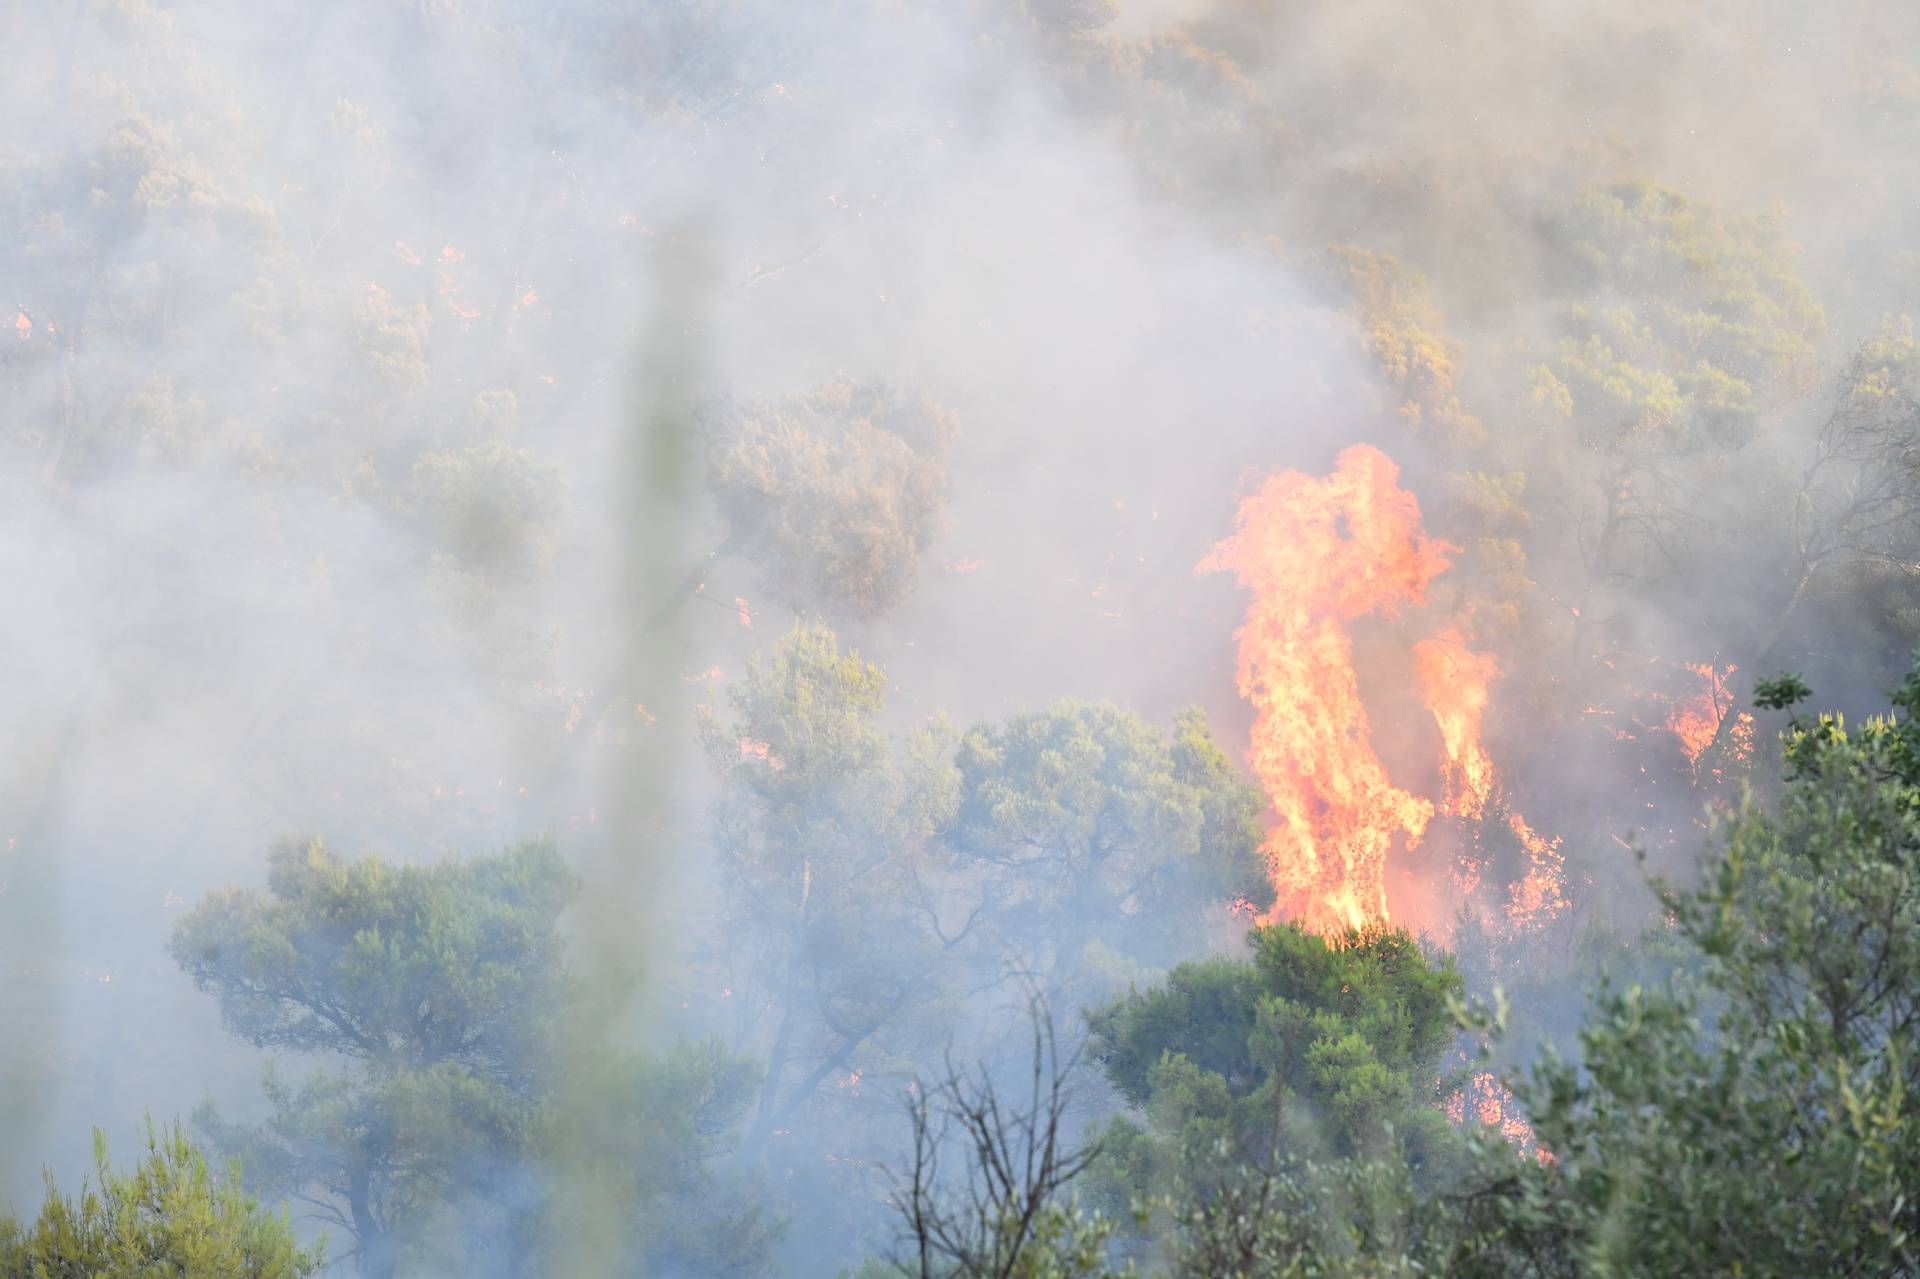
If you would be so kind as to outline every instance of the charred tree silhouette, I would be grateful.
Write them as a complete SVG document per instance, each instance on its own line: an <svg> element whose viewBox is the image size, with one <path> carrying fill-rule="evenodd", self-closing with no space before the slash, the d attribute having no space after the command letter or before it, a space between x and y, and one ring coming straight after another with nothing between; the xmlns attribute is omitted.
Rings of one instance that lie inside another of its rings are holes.
<svg viewBox="0 0 1920 1279"><path fill-rule="evenodd" d="M1067 1080L1080 1056L1077 1051L1062 1058L1050 1012L1037 996L1028 1006L1034 1044L1029 1087L1024 1103L1009 1105L984 1067L959 1068L948 1060L944 1076L930 1086L916 1081L908 1100L914 1150L909 1171L899 1179L898 1206L904 1218L904 1247L893 1259L900 1272L929 1279L1002 1279L1024 1272L1023 1261L1033 1249L1058 1247L1066 1189L1100 1154L1097 1142L1075 1147L1063 1131L1069 1098ZM943 1160L957 1144L964 1186L950 1187L943 1176Z"/></svg>

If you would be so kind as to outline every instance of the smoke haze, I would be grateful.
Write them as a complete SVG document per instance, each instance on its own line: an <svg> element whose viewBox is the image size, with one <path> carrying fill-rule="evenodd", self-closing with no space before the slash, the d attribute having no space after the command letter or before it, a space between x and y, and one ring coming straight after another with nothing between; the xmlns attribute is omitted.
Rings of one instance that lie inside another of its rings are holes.
<svg viewBox="0 0 1920 1279"><path fill-rule="evenodd" d="M0 1123L5 1202L26 1208L45 1169L76 1183L96 1124L115 1137L203 1102L256 1116L260 1054L235 1041L165 951L175 919L210 889L263 882L265 849L289 832L414 864L550 832L585 880L581 962L635 983L622 1032L642 1046L732 1026L713 1000L716 781L698 727L792 624L822 620L887 674L885 723L902 737L943 717L961 731L1073 698L1120 703L1158 727L1197 704L1237 762L1254 722L1234 683L1244 592L1196 569L1263 477L1286 468L1323 476L1350 443L1383 448L1456 560L1430 605L1500 657L1485 736L1513 802L1564 844L1575 914L1635 916L1640 872L1616 834L1683 866L1712 786L1663 726L1703 686L1684 664L1806 669L1827 702L1874 705L1920 629L1902 573L1822 576L1786 610L1785 521L1851 351L1913 305L1920 274L1920 13L1908 4L1321 3L1311 0L660 1L656 2L0 0L0 655ZM728 546L735 527L709 493L707 424L845 382L927 396L955 420L942 506L902 598L879 609L797 597L791 575ZM1585 413L1573 355L1612 306L1708 313L1737 294L1752 369L1659 330L1641 353L1681 373L1715 359L1753 391L1737 448L1651 455L1556 431L1530 370L1550 366ZM1408 636L1388 620L1355 628L1380 756L1408 788L1439 786L1439 733L1409 689ZM790 1274L853 1262L889 1228L876 1195L783 1245ZM1668 189L1689 211L1651 229L1582 202L1631 180ZM844 1148L781 1154L788 1168L885 1155L893 1095L875 1096ZM1004 990L952 1011L957 1056L1000 1052ZM1637 482L1634 533L1597 552L1605 494ZM1723 278L1692 294L1648 263L1672 252ZM1468 479L1525 471L1517 515ZM646 627L690 572L700 584L664 631Z"/></svg>

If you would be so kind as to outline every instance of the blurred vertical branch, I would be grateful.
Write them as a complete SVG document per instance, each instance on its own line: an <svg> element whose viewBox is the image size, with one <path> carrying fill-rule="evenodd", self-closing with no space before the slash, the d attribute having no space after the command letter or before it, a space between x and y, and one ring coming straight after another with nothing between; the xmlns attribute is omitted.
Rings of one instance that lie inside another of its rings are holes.
<svg viewBox="0 0 1920 1279"><path fill-rule="evenodd" d="M66 965L58 868L50 853L62 827L70 779L67 771L83 746L89 698L83 693L73 697L63 721L38 752L22 752L24 758L38 758L41 767L20 769L0 782L0 819L7 827L0 831L0 1056L0 1150L7 1153L0 1193L28 1193L48 1145L42 1133L53 1110L53 1093L60 1080L55 1069L63 1057L60 1001Z"/></svg>
<svg viewBox="0 0 1920 1279"><path fill-rule="evenodd" d="M656 612L684 570L698 477L699 445L694 421L705 362L703 317L712 286L714 253L705 221L691 217L659 235L647 275L652 287L636 356L634 425L622 463L627 475L624 509L617 513L623 550L615 586L620 626L633 636L625 669L633 684L624 690L658 717L658 731L634 734L629 750L611 752L596 785L602 819L583 853L577 927L579 969L598 983L588 1003L595 1011L573 1028L560 1117L559 1190L568 1210L555 1273L585 1277L633 1273L627 1206L614 1198L623 1178L600 1175L606 1159L619 1157L599 1140L607 1116L619 1112L622 1075L610 1050L639 1016L666 924L662 869L665 850L675 836L683 728L688 718L685 623L677 614Z"/></svg>

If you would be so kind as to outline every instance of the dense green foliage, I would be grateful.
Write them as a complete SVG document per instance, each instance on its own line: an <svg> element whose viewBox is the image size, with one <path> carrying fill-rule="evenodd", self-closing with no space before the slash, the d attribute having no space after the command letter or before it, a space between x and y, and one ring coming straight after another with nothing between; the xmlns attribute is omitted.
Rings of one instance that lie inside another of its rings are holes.
<svg viewBox="0 0 1920 1279"><path fill-rule="evenodd" d="M1893 697L1895 712L1851 733L1834 714L1795 724L1785 738L1786 784L1773 806L1749 805L1724 822L1696 884L1664 887L1665 933L1685 961L1656 987L1601 985L1569 1059L1548 1048L1533 1068L1509 1081L1531 1127L1524 1149L1485 1129L1438 1167L1379 1135L1407 1132L1408 1077L1385 1089L1395 1057L1425 1080L1459 1006L1447 968L1428 970L1401 938L1381 956L1272 928L1261 933L1256 965L1218 963L1177 968L1165 988L1111 1007L1094 1020L1108 1069L1129 1099L1146 1106L1153 1143L1183 1131L1203 1173L1162 1185L1163 1241L1149 1268L1177 1276L1518 1276L1667 1275L1904 1275L1920 1272L1913 1184L1920 1167L1913 1031L1920 1014L1920 741L1920 665ZM1319 1098L1318 1125L1293 1158L1275 1159L1241 1145L1233 1105L1286 1070L1297 1095ZM1806 692L1792 675L1762 684L1763 701L1788 705ZM1108 1158L1127 1159L1148 1140L1126 1128L1108 1132ZM1463 1022L1498 1030L1506 1005ZM1278 1057L1290 1024L1306 1051Z"/></svg>
<svg viewBox="0 0 1920 1279"><path fill-rule="evenodd" d="M199 986L217 994L228 1029L251 1043L327 1063L294 1082L270 1063L264 1080L271 1116L258 1125L231 1125L209 1104L198 1120L220 1147L237 1156L261 1193L298 1200L353 1242L339 1253L376 1277L428 1265L488 1266L523 1272L544 1266L575 1208L552 1194L550 1160L563 1148L624 1186L624 1252L635 1269L694 1264L745 1274L763 1265L777 1226L722 1174L760 1070L718 1044L682 1044L656 1057L617 1048L568 971L559 921L576 884L550 843L527 843L490 856L419 866L342 860L320 843L289 842L273 850L267 893L233 889L212 895L177 925L173 954ZM558 1127L556 1054L565 1047L616 1104L584 1134Z"/></svg>
<svg viewBox="0 0 1920 1279"><path fill-rule="evenodd" d="M284 1215L271 1215L240 1188L236 1167L217 1178L178 1124L157 1131L149 1123L144 1152L132 1172L117 1172L109 1162L105 1134L96 1131L94 1140L97 1183L83 1185L77 1197L63 1194L49 1176L46 1200L37 1218L25 1228L10 1218L0 1216L0 1276L9 1279L137 1279L162 1274L187 1279L305 1279L322 1268L323 1250L300 1248Z"/></svg>
<svg viewBox="0 0 1920 1279"><path fill-rule="evenodd" d="M1455 1152L1456 1138L1441 1112L1443 1055L1456 1033L1448 1004L1460 989L1449 960L1431 960L1405 932L1383 931L1330 940L1282 923L1254 931L1252 960L1218 959L1179 965L1159 988L1127 996L1089 1015L1096 1053L1112 1083L1145 1119L1115 1118L1103 1135L1108 1198L1121 1204L1153 1194L1204 1198L1244 1168L1272 1169L1327 1155L1394 1156L1429 1177Z"/></svg>
<svg viewBox="0 0 1920 1279"><path fill-rule="evenodd" d="M442 1203L468 1193L500 1197L530 1147L552 1034L568 993L556 919L573 892L572 880L551 845L525 844L497 856L425 867L342 861L317 841L284 843L273 852L267 894L237 888L213 895L177 925L172 952L197 985L217 995L227 1029L256 1046L344 1058L341 1068L316 1072L296 1084L267 1073L272 1118L262 1127L230 1128L209 1112L207 1126L275 1196L314 1189L329 1220L351 1233L368 1274L388 1275ZM529 1253L532 1215L508 1210L492 1245Z"/></svg>
<svg viewBox="0 0 1920 1279"><path fill-rule="evenodd" d="M995 901L993 924L1000 945L1012 952L1039 949L1034 968L1059 980L1076 969L1167 964L1202 949L1223 904L1237 900L1264 911L1274 895L1261 851L1263 797L1237 776L1198 710L1187 710L1174 723L1172 741L1118 706L1069 702L971 731L961 740L956 757L960 790L958 806L942 837L964 870L988 878Z"/></svg>
<svg viewBox="0 0 1920 1279"><path fill-rule="evenodd" d="M310 1273L298 1231L324 1231L332 1263L377 1276L570 1274L589 1253L624 1277L837 1272L1023 1275L1916 1275L1920 676L1865 727L1780 717L1817 689L1850 713L1882 696L1920 639L1920 8L1906 0L1682 6L1288 0L559 0L196 0L0 2L0 574L10 582L0 694L0 1153L27 1179L76 1132L215 1095L189 1131L234 1172L209 1172L177 1128L150 1137L144 1162L0 1231L0 1274ZM1434 817L1388 857L1444 940L1245 927L1275 901L1230 678L1231 588L1189 572L1250 480L1363 441L1391 456L1449 564L1420 604L1317 639L1350 650L1380 766ZM915 1203L964 1203L944 1250L888 1250L909 1115L944 1068L1003 1098L1028 1087L1018 1013L1037 995L1078 1057L1056 1118L1074 1176L1011 1189L1022 1142L951 1157ZM1461 698L1495 773L1484 800L1463 801L1406 672L1414 643L1445 632L1485 659L1489 688ZM1508 910L1541 867L1548 907ZM1473 1122L1494 1097L1509 1133Z"/></svg>
<svg viewBox="0 0 1920 1279"><path fill-rule="evenodd" d="M1693 978L1658 990L1604 990L1581 1036L1580 1066L1549 1059L1520 1091L1553 1163L1520 1179L1500 1221L1566 1274L1611 1272L1876 1275L1914 1272L1919 1221L1911 1192L1920 1161L1913 1031L1920 1018L1920 748L1913 733L1920 706L1920 667L1893 696L1894 712L1850 733L1832 714L1792 728L1786 744L1788 783L1773 810L1751 806L1728 822L1695 887L1668 891L1669 923L1699 958Z"/></svg>

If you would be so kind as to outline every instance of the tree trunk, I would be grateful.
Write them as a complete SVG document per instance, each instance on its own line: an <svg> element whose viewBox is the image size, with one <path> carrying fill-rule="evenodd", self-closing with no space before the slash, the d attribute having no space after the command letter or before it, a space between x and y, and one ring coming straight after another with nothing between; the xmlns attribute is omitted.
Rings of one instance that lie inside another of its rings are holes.
<svg viewBox="0 0 1920 1279"><path fill-rule="evenodd" d="M765 1076L753 1126L740 1146L740 1160L743 1165L749 1165L757 1160L766 1141L770 1138L776 1112L776 1104L781 1078L784 1073L795 1014L789 1003L774 1044L769 1054Z"/></svg>
<svg viewBox="0 0 1920 1279"><path fill-rule="evenodd" d="M1744 670L1729 681L1730 704L1720 719L1713 736L1702 753L1702 759L1721 748L1731 726L1739 720L1739 704L1751 691L1766 666L1772 661L1774 653L1795 616L1818 572L1818 564L1804 568L1789 599L1775 618Z"/></svg>
<svg viewBox="0 0 1920 1279"><path fill-rule="evenodd" d="M369 1169L361 1168L350 1174L348 1200L357 1240L356 1265L359 1273L371 1279L394 1279L397 1268L397 1241L390 1230L383 1227L373 1213L371 1203L371 1174Z"/></svg>

